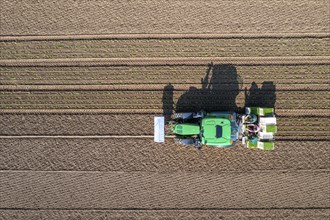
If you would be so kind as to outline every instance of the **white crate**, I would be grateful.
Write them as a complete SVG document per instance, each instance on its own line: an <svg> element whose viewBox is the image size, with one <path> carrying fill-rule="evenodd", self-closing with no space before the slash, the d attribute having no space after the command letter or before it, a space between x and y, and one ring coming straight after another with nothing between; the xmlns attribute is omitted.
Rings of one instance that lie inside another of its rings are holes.
<svg viewBox="0 0 330 220"><path fill-rule="evenodd" d="M154 117L154 141L160 143L165 142L165 120L163 116L158 116L160 117Z"/></svg>
<svg viewBox="0 0 330 220"><path fill-rule="evenodd" d="M265 132L259 132L258 137L259 135L259 139L272 140L274 139L274 134L273 133Z"/></svg>
<svg viewBox="0 0 330 220"><path fill-rule="evenodd" d="M276 125L276 117L260 117L259 122L260 125Z"/></svg>

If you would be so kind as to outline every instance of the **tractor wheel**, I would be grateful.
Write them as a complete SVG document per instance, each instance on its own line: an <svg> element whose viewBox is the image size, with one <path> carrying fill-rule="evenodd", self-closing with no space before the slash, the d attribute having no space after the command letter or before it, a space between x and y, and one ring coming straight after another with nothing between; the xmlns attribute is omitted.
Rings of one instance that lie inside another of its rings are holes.
<svg viewBox="0 0 330 220"><path fill-rule="evenodd" d="M184 112L186 113L174 113L173 117L175 118L173 119L180 119L185 120L194 118L193 117L193 113L189 112Z"/></svg>
<svg viewBox="0 0 330 220"><path fill-rule="evenodd" d="M193 138L175 138L174 141L176 143L184 145L194 145L195 143L195 139Z"/></svg>

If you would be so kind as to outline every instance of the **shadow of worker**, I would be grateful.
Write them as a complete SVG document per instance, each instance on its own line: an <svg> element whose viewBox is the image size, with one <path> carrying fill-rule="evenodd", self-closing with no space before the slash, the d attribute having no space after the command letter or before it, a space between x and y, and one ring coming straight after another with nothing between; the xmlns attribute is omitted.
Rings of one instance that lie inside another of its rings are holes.
<svg viewBox="0 0 330 220"><path fill-rule="evenodd" d="M273 83L272 81L264 81L261 87L259 88L257 84L254 82L252 82L250 89L245 88L245 106L250 107L269 107L273 108L275 107L276 99L276 87Z"/></svg>
<svg viewBox="0 0 330 220"><path fill-rule="evenodd" d="M174 89L173 85L171 85L170 83L164 87L163 92L162 100L163 108L163 116L165 117L165 121L167 122L170 121L172 113L173 113L174 107L173 95Z"/></svg>
<svg viewBox="0 0 330 220"><path fill-rule="evenodd" d="M201 85L199 88L195 87L190 87L188 91L184 92L179 98L175 106L173 100L173 93L174 87L170 84L164 87L163 94L163 112L166 120L168 121L173 111L178 112L195 112L203 110L208 111L237 111L236 97L239 93L239 90L242 84L238 77L236 68L232 65L216 65L210 64L207 69L204 78L201 79Z"/></svg>

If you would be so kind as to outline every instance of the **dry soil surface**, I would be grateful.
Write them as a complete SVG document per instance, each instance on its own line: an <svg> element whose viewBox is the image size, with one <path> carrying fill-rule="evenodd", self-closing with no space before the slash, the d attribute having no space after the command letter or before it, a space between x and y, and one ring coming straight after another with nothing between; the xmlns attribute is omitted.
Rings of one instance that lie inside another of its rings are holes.
<svg viewBox="0 0 330 220"><path fill-rule="evenodd" d="M328 1L228 1L166 1L162 0L114 1L12 1L5 0L0 3L0 219L217 219L330 219L330 154L329 141L330 5ZM270 152L245 149L242 145L229 149L205 147L200 151L174 144L169 138L164 145L153 143L153 117L175 109L240 110L246 105L275 106L278 122L278 132L275 150Z"/></svg>

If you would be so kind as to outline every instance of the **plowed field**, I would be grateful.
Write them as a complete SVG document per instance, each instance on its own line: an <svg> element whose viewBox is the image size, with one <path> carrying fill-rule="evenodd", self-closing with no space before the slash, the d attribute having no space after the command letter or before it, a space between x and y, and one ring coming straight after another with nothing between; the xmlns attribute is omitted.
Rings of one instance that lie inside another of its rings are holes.
<svg viewBox="0 0 330 220"><path fill-rule="evenodd" d="M12 1L4 0L0 5L0 219L265 219L329 219L330 215L329 81L330 67L330 5L328 1L305 0L299 1L202 1L196 0L166 1L162 0L112 1ZM205 147L200 151L174 144L169 138L164 145L153 143L153 117L162 114L167 115L174 111L215 110L240 110L247 105L275 106L278 123L278 131L275 150L270 152L247 149L240 145L230 149L220 149Z"/></svg>

